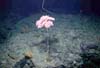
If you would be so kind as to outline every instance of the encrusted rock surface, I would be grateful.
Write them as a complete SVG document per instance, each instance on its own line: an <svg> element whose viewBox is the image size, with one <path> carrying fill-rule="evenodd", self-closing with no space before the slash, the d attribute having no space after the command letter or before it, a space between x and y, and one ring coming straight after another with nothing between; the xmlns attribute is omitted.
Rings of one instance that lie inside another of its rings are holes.
<svg viewBox="0 0 100 68"><path fill-rule="evenodd" d="M35 25L35 21L39 19L39 17L43 14L37 14L23 19L19 21L15 24L15 28L12 29L10 33L9 37L4 44L1 44L0 51L0 68L12 68L18 61L24 57L24 53L31 50L33 54L33 58L32 59L37 68L45 68L49 66L53 67L57 66L62 65L66 66L66 68L71 68L69 67L77 68L81 66L85 61L82 60L85 58L86 58L87 54L86 54L88 49L90 49L87 47L91 47L92 43L94 45L96 45L97 48L96 51L92 49L90 52L90 53L99 52L96 54L100 53L99 51L100 47L98 47L100 42L100 39L98 39L100 36L100 32L99 27L100 29L100 24L98 24L98 21L92 20L91 17L87 16L75 15L67 15L63 14L59 15L56 14L52 15L56 20L54 23L54 27L50 28L48 32L47 33L46 29L37 29ZM52 61L47 63L46 60L47 55L46 50L47 52L47 46L49 45L50 47L50 57ZM84 52L86 56L84 58ZM49 44L47 44L47 40L49 43ZM84 45L81 44L85 43L84 44ZM89 46L87 45L88 43L89 45ZM94 49L95 47L95 46L93 47ZM98 57L100 56L98 55L97 55ZM86 47L85 45L86 43Z"/></svg>

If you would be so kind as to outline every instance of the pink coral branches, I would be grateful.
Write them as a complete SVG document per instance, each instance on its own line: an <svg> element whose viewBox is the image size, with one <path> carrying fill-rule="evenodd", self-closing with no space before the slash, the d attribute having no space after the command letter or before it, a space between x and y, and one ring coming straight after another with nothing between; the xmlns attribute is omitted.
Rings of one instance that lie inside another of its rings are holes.
<svg viewBox="0 0 100 68"><path fill-rule="evenodd" d="M46 28L49 28L54 25L53 22L53 21L56 19L47 15L43 16L41 16L39 20L36 21L36 24L37 28L44 28L42 27Z"/></svg>

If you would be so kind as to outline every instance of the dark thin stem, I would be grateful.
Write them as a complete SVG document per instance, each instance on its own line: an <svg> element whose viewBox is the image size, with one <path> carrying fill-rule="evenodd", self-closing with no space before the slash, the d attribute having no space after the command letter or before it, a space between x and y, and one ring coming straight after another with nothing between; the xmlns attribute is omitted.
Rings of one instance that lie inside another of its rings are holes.
<svg viewBox="0 0 100 68"><path fill-rule="evenodd" d="M50 50L49 39L49 32L48 34L49 29L45 29L47 30L47 52L49 56L50 54Z"/></svg>
<svg viewBox="0 0 100 68"><path fill-rule="evenodd" d="M45 4L46 1L44 0L42 2L42 10L49 13L53 13L52 12L44 8Z"/></svg>

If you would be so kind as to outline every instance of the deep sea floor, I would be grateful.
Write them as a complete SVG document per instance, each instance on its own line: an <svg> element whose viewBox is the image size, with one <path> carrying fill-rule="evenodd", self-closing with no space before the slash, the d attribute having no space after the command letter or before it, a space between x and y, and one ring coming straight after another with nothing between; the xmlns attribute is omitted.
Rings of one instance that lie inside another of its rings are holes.
<svg viewBox="0 0 100 68"><path fill-rule="evenodd" d="M73 15L71 14L55 14L49 15L55 17L55 19L54 26L49 29L48 31L45 29L37 29L35 22L43 15L39 13L40 14L34 14L28 17L20 19L22 17L18 15L18 16L13 17L9 16L5 19L4 23L7 23L0 26L1 34L2 35L4 35L4 39L5 39L5 35L7 36L6 40L3 42L1 35L0 38L0 68L13 68L14 65L24 57L24 53L30 51L32 51L33 55L33 57L32 59L37 68L45 68L49 66L54 66L65 65L66 67L67 68L100 68L99 64L95 64L100 62L100 61L96 61L97 59L100 60L100 24L100 20L97 16L97 18L94 16L90 16L78 14ZM51 61L47 63L45 60L46 60L47 54L47 46L49 45L50 47L50 53ZM47 44L47 39L49 43ZM95 59L95 61L91 61L94 59ZM26 68L28 68L27 66ZM86 66L88 67L85 67Z"/></svg>

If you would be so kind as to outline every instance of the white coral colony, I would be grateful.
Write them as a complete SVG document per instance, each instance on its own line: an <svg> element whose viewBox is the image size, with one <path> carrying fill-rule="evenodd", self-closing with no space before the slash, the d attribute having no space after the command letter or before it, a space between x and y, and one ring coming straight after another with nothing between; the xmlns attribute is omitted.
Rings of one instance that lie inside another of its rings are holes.
<svg viewBox="0 0 100 68"><path fill-rule="evenodd" d="M48 28L49 28L54 25L53 22L54 20L55 22L55 18L51 17L47 15L43 16L41 16L39 20L36 21L36 27L39 28L46 28L47 32L48 35L46 36L49 36L48 32ZM47 60L46 64L48 61L49 60L51 60L49 56L50 56L50 48L48 42L49 42L47 38L47 42L48 41L46 44L48 49L47 50L46 62Z"/></svg>
<svg viewBox="0 0 100 68"><path fill-rule="evenodd" d="M43 16L41 16L39 20L36 21L36 24L37 28L43 28L43 27L48 29L49 28L54 25L53 22L53 21L56 19L47 15Z"/></svg>

